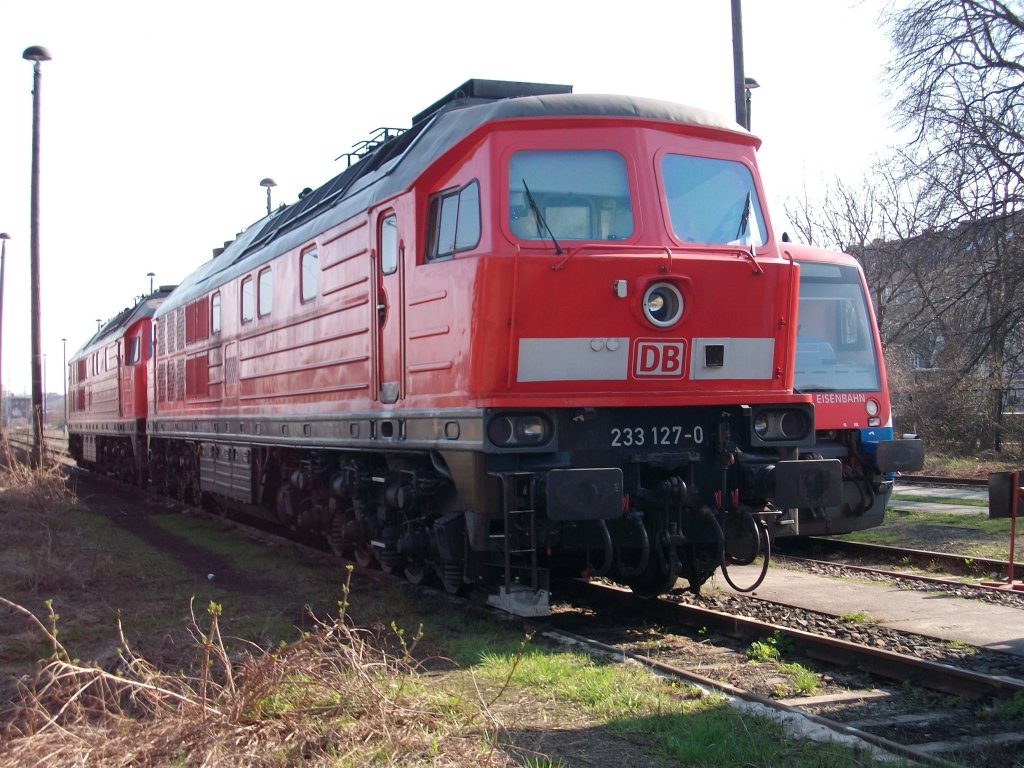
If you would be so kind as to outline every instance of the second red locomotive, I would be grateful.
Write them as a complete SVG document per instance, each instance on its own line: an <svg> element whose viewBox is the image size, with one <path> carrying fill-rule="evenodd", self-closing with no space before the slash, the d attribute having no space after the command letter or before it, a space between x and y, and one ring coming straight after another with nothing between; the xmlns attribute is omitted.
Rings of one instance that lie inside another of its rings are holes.
<svg viewBox="0 0 1024 768"><path fill-rule="evenodd" d="M387 132L342 174L254 224L187 278L156 309L145 453L127 457L158 486L192 502L209 499L325 535L335 549L418 581L435 574L449 590L480 581L498 586L494 602L519 613L544 612L550 575L607 575L646 597L668 591L681 576L696 591L725 561L752 561L767 533L784 534L796 508L837 505L841 491L840 465L835 459L800 459L815 445L814 412L809 396L793 393L799 268L779 247L766 209L755 157L757 138L710 113L654 100L572 94L570 87L472 80L417 116L405 132ZM72 411L71 431L77 433L88 414Z"/></svg>

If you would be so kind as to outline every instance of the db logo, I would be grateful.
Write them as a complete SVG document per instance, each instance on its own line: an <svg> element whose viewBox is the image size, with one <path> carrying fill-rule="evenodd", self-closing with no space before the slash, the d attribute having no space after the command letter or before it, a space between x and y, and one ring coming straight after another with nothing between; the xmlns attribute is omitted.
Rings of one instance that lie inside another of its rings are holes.
<svg viewBox="0 0 1024 768"><path fill-rule="evenodd" d="M638 340L636 345L634 371L635 377L661 377L682 378L685 370L685 341Z"/></svg>

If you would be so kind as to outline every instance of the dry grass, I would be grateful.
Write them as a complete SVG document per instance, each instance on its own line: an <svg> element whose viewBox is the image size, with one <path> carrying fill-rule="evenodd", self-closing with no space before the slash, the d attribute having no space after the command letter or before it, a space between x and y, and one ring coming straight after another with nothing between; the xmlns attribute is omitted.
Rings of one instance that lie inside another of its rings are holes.
<svg viewBox="0 0 1024 768"><path fill-rule="evenodd" d="M50 594L61 594L62 611L75 617L92 609L73 603L112 586L111 570L94 547L82 546L80 514L66 475L57 465L35 469L16 461L0 460L0 527L5 537L0 556L4 595L21 595L19 602L0 596L0 661L6 662L0 689L0 763L5 766L145 766L190 765L215 766L510 765L510 757L497 746L501 729L480 692L446 690L464 684L465 676L437 677L438 661L432 660L430 686L413 654L419 636L408 639L398 626L375 634L354 627L347 617L348 580L335 619L312 619L298 640L267 651L237 638L221 637L221 606L211 602L199 616L192 612L190 638L168 663L154 664L132 649L119 620L103 645L118 652L101 652L100 661L81 662L64 642L62 622ZM20 602L21 598L45 607L35 613Z"/></svg>
<svg viewBox="0 0 1024 768"><path fill-rule="evenodd" d="M67 515L76 502L63 469L58 464L47 464L37 469L14 459L5 439L0 444L0 494L0 528L3 532L5 545L0 556L6 559L4 574L8 581L7 588L17 592L38 593L60 585L78 584L92 572L77 557L67 555L71 549L67 546L77 535Z"/></svg>
<svg viewBox="0 0 1024 768"><path fill-rule="evenodd" d="M220 607L211 603L202 621L193 614L194 656L190 670L169 673L133 653L122 633L120 659L113 670L77 663L57 639L55 616L38 617L1 597L2 604L29 620L51 651L49 659L18 681L16 697L0 709L0 761L5 765L120 765L124 766L191 765L269 766L290 765L509 765L509 756L496 747L500 728L480 694L456 694L420 684L420 665L412 658L415 641L393 626L391 638L377 638L348 625L343 599L336 619L316 622L300 639L267 653L257 648L231 657L219 632Z"/></svg>

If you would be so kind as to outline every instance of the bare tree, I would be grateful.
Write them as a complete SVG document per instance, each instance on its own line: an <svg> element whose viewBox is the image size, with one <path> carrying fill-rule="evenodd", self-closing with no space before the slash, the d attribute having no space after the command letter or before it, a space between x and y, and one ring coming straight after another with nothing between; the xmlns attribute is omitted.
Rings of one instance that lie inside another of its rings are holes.
<svg viewBox="0 0 1024 768"><path fill-rule="evenodd" d="M1024 84L1024 27L1020 3L1000 0L913 0L888 16L888 27L895 55L887 70L896 103L897 125L914 130L914 137L905 156L933 200L952 221L971 220L1007 214L1021 204L1024 158L1022 91Z"/></svg>
<svg viewBox="0 0 1024 768"><path fill-rule="evenodd" d="M891 368L897 372L893 385L915 419L949 449L1004 448L1006 400L1024 384L1024 194L1024 24L1020 0L893 0L885 19L895 54L887 69L897 126L910 131L911 141L878 160L867 178L853 184L836 179L817 205L807 197L785 208L801 236L809 243L844 250L856 256L865 268Z"/></svg>
<svg viewBox="0 0 1024 768"><path fill-rule="evenodd" d="M913 130L913 140L897 154L903 179L913 180L928 229L915 239L902 261L916 276L921 300L942 347L936 351L943 369L958 371L982 402L977 410L979 421L989 428L983 447L1002 449L1004 399L1015 378L1021 374L1019 342L1024 326L1024 251L1019 232L1024 223L1024 26L1019 2L1008 0L913 0L887 16L894 56L887 73L896 99L897 125Z"/></svg>

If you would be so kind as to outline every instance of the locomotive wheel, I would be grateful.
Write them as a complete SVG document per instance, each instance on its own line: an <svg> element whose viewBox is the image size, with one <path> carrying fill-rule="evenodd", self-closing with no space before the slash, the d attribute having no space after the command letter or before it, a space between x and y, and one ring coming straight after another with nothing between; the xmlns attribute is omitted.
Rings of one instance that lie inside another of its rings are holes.
<svg viewBox="0 0 1024 768"><path fill-rule="evenodd" d="M417 585L424 583L432 572L426 563L420 560L410 560L406 562L404 571L406 579L412 584Z"/></svg>
<svg viewBox="0 0 1024 768"><path fill-rule="evenodd" d="M456 594L461 590L463 582L463 567L461 563L450 562L446 561L441 564L438 568L438 575L446 592L453 595Z"/></svg>
<svg viewBox="0 0 1024 768"><path fill-rule="evenodd" d="M660 574L660 577L652 577L649 579L631 581L628 585L635 596L643 600L652 600L671 591L674 586L677 579L676 575L672 574Z"/></svg>
<svg viewBox="0 0 1024 768"><path fill-rule="evenodd" d="M332 517L330 527L326 537L329 545L332 551L335 555L340 557L345 556L351 550L345 541L343 534L347 519L346 515L341 514L337 514Z"/></svg>
<svg viewBox="0 0 1024 768"><path fill-rule="evenodd" d="M652 557L646 569L638 576L628 581L627 584L633 593L642 600L652 600L671 591L675 585L679 574L674 568L668 568L667 572L663 572L660 564L662 557Z"/></svg>
<svg viewBox="0 0 1024 768"><path fill-rule="evenodd" d="M707 544L703 545L695 544L690 547L685 561L682 575L688 582L690 592L696 595L700 593L701 586L714 575L721 562L714 559L718 553L717 546Z"/></svg>
<svg viewBox="0 0 1024 768"><path fill-rule="evenodd" d="M355 546L354 553L354 558L357 564L362 568L370 568L376 561L372 546L364 544Z"/></svg>
<svg viewBox="0 0 1024 768"><path fill-rule="evenodd" d="M382 550L378 550L374 553L382 571L388 574L397 573L406 559L401 555L392 551Z"/></svg>

